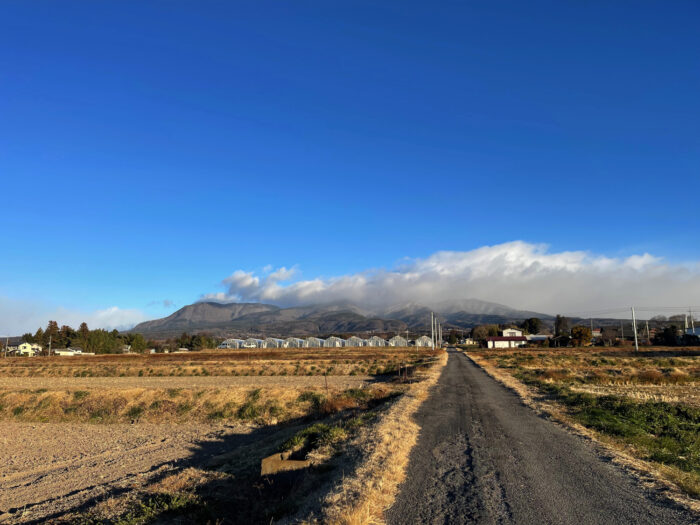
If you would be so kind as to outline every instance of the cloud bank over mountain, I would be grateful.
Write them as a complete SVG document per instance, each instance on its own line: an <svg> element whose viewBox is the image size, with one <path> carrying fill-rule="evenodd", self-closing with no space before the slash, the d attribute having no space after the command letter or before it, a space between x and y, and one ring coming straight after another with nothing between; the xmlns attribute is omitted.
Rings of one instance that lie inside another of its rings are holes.
<svg viewBox="0 0 700 525"><path fill-rule="evenodd" d="M696 262L675 265L647 253L621 258L608 257L584 251L551 252L547 245L515 241L466 251L441 251L423 259L414 259L392 269L375 269L336 277L294 280L300 274L297 268L267 268L261 275L239 269L223 280L224 292L204 295L201 300L264 302L287 306L345 301L371 308L383 308L407 302L431 305L473 297L505 304L517 308L553 313L581 314L631 306L673 306L696 305L700 302L700 265Z"/></svg>

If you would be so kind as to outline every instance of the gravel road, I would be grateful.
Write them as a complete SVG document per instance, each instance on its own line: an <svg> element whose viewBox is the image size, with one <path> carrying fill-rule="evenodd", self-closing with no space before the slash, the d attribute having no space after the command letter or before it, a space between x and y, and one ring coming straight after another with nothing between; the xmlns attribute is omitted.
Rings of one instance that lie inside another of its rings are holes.
<svg viewBox="0 0 700 525"><path fill-rule="evenodd" d="M448 362L436 387L417 415L422 430L416 447L411 454L407 477L393 506L387 513L388 524L426 523L545 524L682 524L699 523L700 517L661 499L598 453L594 444L569 432L523 405L517 396L499 384L461 353L450 351Z"/></svg>
<svg viewBox="0 0 700 525"><path fill-rule="evenodd" d="M175 388L186 388L267 387L294 387L309 388L314 387L321 388L325 387L326 379L322 376L169 376L165 377L0 377L0 389L67 389L71 390L95 388L125 389L134 388L154 389ZM371 376L329 376L326 381L329 387L343 389L360 387L374 380Z"/></svg>

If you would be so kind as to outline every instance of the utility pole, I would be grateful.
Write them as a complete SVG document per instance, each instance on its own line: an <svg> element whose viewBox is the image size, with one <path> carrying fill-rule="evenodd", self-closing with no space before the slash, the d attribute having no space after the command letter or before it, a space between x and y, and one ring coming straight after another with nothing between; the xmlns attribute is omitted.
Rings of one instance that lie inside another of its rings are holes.
<svg viewBox="0 0 700 525"><path fill-rule="evenodd" d="M635 351L638 352L639 350L637 333L636 320L634 307L632 305L631 309L632 313L633 327L634 333Z"/></svg>
<svg viewBox="0 0 700 525"><path fill-rule="evenodd" d="M8 347L9 343L9 337L6 337L6 342L4 350L4 357L7 358Z"/></svg>
<svg viewBox="0 0 700 525"><path fill-rule="evenodd" d="M52 337L52 335L51 334L49 337L49 344L48 355L51 356Z"/></svg>
<svg viewBox="0 0 700 525"><path fill-rule="evenodd" d="M623 321L621 321L621 338L624 342L624 330Z"/></svg>
<svg viewBox="0 0 700 525"><path fill-rule="evenodd" d="M434 350L435 348L434 329L434 315L432 311L431 314L431 343Z"/></svg>
<svg viewBox="0 0 700 525"><path fill-rule="evenodd" d="M650 333L648 323L648 319L646 322L647 340L647 344L651 344Z"/></svg>
<svg viewBox="0 0 700 525"><path fill-rule="evenodd" d="M689 314L691 326L691 328L693 335L697 335L695 333L694 321L693 317L692 310L693 309L689 308Z"/></svg>

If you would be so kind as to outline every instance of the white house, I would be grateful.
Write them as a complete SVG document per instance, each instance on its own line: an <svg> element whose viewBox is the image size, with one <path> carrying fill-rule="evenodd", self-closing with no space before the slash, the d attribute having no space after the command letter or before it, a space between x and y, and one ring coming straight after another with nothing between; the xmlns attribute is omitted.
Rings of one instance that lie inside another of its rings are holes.
<svg viewBox="0 0 700 525"><path fill-rule="evenodd" d="M8 345L8 351L9 353L21 356L28 356L30 357L35 356L41 352L42 348L40 345L24 342L14 345Z"/></svg>
<svg viewBox="0 0 700 525"><path fill-rule="evenodd" d="M67 348L61 349L56 349L53 353L59 356L81 356L96 355L93 353L89 353L83 352L82 348L76 347L71 347Z"/></svg>
<svg viewBox="0 0 700 525"><path fill-rule="evenodd" d="M425 335L418 337L415 341L415 346L418 347L432 347L433 343L430 337L429 337Z"/></svg>
<svg viewBox="0 0 700 525"><path fill-rule="evenodd" d="M345 342L345 346L348 347L362 347L364 343L363 339L359 337L355 336L350 336Z"/></svg>
<svg viewBox="0 0 700 525"><path fill-rule="evenodd" d="M386 341L383 339L377 336L373 336L371 337L365 341L365 346L372 347L380 347L386 346Z"/></svg>
<svg viewBox="0 0 700 525"><path fill-rule="evenodd" d="M507 336L487 337L486 340L487 344L487 348L514 348L518 347L523 346L527 343L527 338L522 336Z"/></svg>
<svg viewBox="0 0 700 525"><path fill-rule="evenodd" d="M504 337L521 337L524 335L523 334L522 330L517 329L513 328L507 328L502 331L501 335Z"/></svg>

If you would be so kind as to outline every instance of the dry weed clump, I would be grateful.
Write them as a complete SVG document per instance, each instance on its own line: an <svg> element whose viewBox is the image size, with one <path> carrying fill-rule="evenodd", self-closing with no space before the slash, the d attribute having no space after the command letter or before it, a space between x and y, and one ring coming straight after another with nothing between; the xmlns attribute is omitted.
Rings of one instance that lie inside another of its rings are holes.
<svg viewBox="0 0 700 525"><path fill-rule="evenodd" d="M436 364L424 374L422 381L411 385L407 392L380 418L377 424L361 432L353 442L361 451L363 457L359 465L352 474L344 478L340 484L324 499L322 523L353 525L383 523L383 513L393 503L400 483L404 480L410 452L417 442L419 427L412 419L423 401L427 398L429 390L436 382L447 360L447 354L443 353Z"/></svg>

